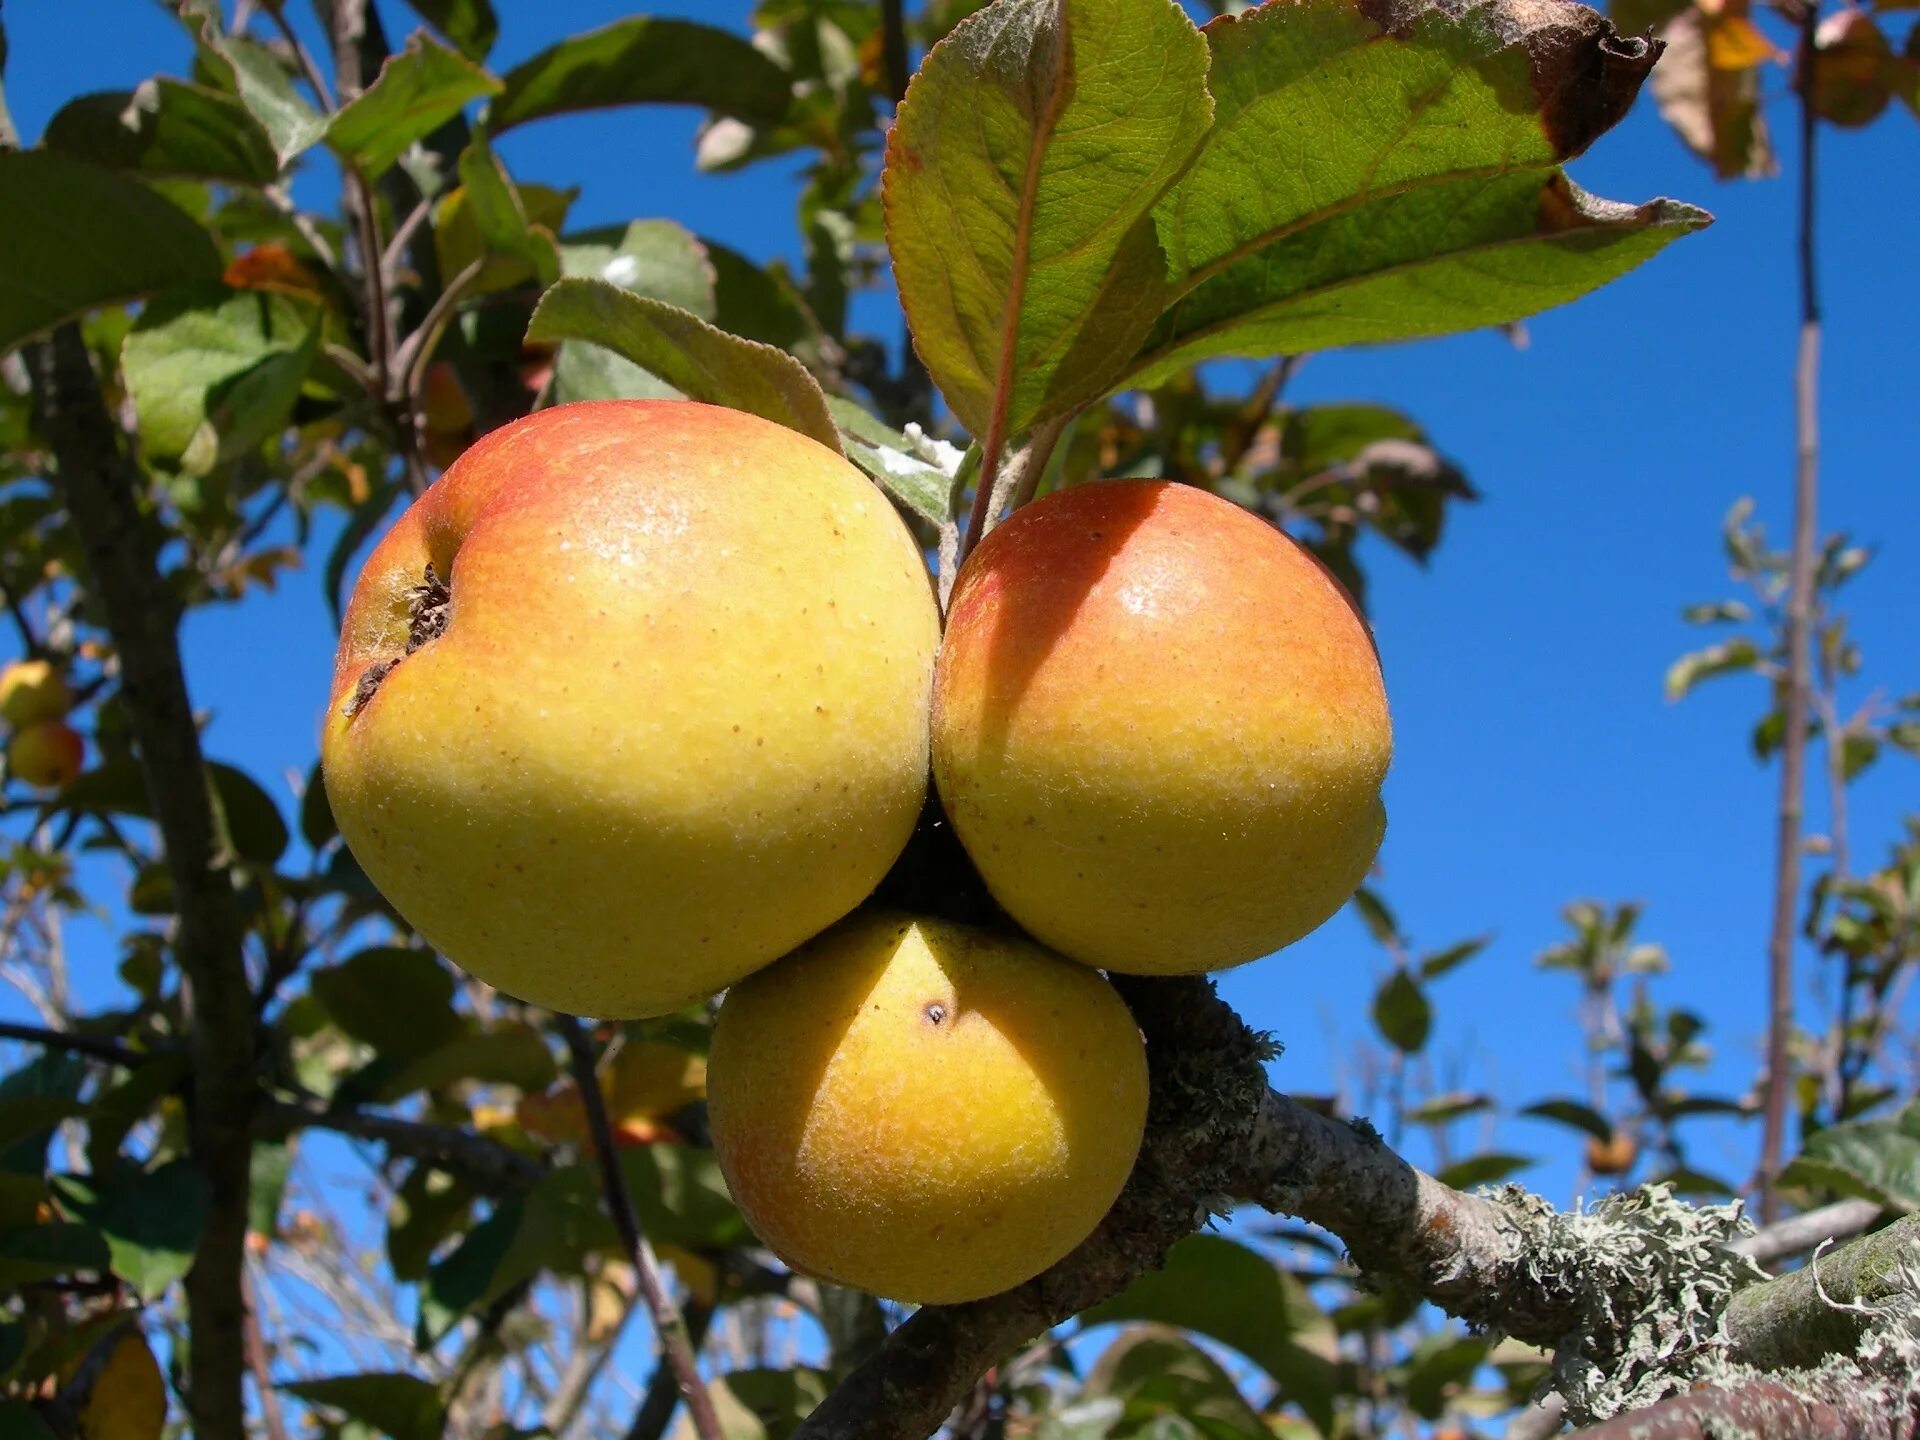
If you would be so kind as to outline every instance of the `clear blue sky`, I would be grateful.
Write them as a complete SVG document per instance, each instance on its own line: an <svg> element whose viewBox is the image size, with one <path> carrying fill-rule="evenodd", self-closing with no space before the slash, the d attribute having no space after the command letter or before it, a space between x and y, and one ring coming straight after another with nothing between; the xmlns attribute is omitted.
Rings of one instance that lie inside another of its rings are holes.
<svg viewBox="0 0 1920 1440"><path fill-rule="evenodd" d="M1713 1018L1718 1080L1736 1090L1752 1079L1762 1024L1773 778L1751 760L1745 736L1763 698L1748 681L1723 681L1676 708L1661 699L1663 669L1700 635L1677 619L1681 605L1728 593L1717 526L1735 497L1752 493L1775 533L1784 533L1792 440L1792 192L1787 181L1718 185L1673 138L1646 101L1572 171L1583 186L1615 200L1675 195L1713 209L1720 222L1599 295L1531 322L1524 352L1491 334L1315 359L1298 378L1296 399L1375 398L1410 409L1486 495L1462 512L1430 572L1376 552L1372 603L1398 732L1383 886L1418 943L1435 946L1489 928L1499 937L1483 958L1441 983L1436 1058L1466 1082L1514 1099L1579 1088L1570 982L1534 971L1531 957L1562 934L1557 908L1575 896L1646 901L1645 937L1667 944L1676 968L1659 993ZM1826 308L1824 522L1879 545L1879 559L1849 593L1872 684L1894 695L1920 688L1920 403L1913 337L1920 332L1920 132L1899 105L1865 133L1829 134L1823 146L1822 271ZM576 225L665 215L756 256L794 253L791 172L775 166L717 179L692 170L693 113L652 109L547 121L511 135L502 150L518 177L581 184ZM214 756L245 765L283 794L313 758L333 639L316 559L272 598L195 614L187 633L190 675ZM128 0L17 0L7 6L9 103L29 141L71 95L187 69L187 47L159 6ZM1274 1073L1284 1087L1323 1093L1367 1026L1367 1003L1385 962L1345 915L1289 953L1229 975L1225 995L1290 1046ZM628 11L610 0L505 1L497 65ZM1920 809L1920 769L1895 756L1855 795L1854 852L1868 862L1883 854L1902 812ZM670 0L650 8L741 27L745 0ZM1525 1120L1505 1122L1503 1148L1566 1154L1559 1132ZM1752 1130L1696 1162L1736 1177L1751 1163ZM110 950L85 930L75 936L76 964L106 983ZM1572 1170L1561 1162L1530 1177L1563 1201ZM897 334L891 302L876 297L861 314Z"/></svg>

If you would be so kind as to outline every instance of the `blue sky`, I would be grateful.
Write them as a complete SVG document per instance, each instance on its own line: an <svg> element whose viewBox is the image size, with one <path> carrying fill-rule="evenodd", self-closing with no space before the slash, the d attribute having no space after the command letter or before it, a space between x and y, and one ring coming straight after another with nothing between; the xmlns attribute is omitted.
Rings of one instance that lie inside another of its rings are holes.
<svg viewBox="0 0 1920 1440"><path fill-rule="evenodd" d="M1571 170L1582 186L1615 200L1676 196L1713 209L1719 222L1593 298L1531 322L1524 351L1491 334L1315 358L1298 376L1295 399L1375 398L1408 409L1482 489L1484 503L1463 510L1430 571L1374 553L1372 605L1397 726L1382 886L1418 943L1433 946L1488 929L1498 937L1483 957L1440 983L1439 1067L1515 1101L1580 1088L1570 982L1534 971L1531 957L1563 933L1557 909L1576 896L1645 901L1644 935L1669 947L1675 968L1658 993L1712 1017L1720 1085L1738 1090L1752 1078L1762 1028L1774 779L1752 761L1745 736L1763 698L1753 683L1723 681L1672 707L1660 695L1664 667L1701 637L1677 618L1681 605L1729 594L1717 529L1731 502L1751 493L1774 533L1784 533L1792 451L1793 195L1788 181L1719 185L1681 148L1646 101ZM1912 116L1897 106L1866 132L1826 134L1822 154L1822 278L1829 323L1825 355L1823 524L1876 544L1879 559L1847 593L1872 686L1894 695L1920 688L1920 500L1916 496L1920 230L1914 228L1920 141ZM517 177L581 184L577 226L664 215L758 257L795 253L790 170L705 178L692 171L693 113L629 110L528 125L501 146ZM211 753L249 768L283 796L313 758L333 640L315 561L272 597L194 615L186 636L195 701L212 712ZM158 6L126 0L17 0L8 7L8 102L29 141L68 97L187 68L180 32ZM1368 1024L1366 1007L1386 963L1345 915L1291 951L1227 976L1223 991L1250 1019L1288 1042L1275 1081L1306 1093L1331 1090ZM505 1L497 65L627 11L609 0ZM1854 796L1854 853L1874 861L1920 802L1920 769L1894 756ZM82 928L73 939L85 994L112 974L103 932ZM1744 1176L1756 1138L1748 1130L1696 1156L1703 1168ZM1565 1155L1560 1133L1526 1120L1505 1122L1503 1148ZM679 1L650 8L741 26L743 0ZM1565 1200L1572 1167L1556 1162L1530 1178ZM897 335L889 300L874 296L859 314ZM1796 165L1792 135L1780 136L1786 167Z"/></svg>

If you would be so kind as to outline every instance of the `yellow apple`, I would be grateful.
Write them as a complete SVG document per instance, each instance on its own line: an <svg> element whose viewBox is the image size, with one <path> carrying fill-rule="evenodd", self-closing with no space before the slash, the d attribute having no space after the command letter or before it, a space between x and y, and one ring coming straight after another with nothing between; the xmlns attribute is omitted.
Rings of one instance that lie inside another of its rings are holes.
<svg viewBox="0 0 1920 1440"><path fill-rule="evenodd" d="M63 719L73 707L72 695L60 671L45 659L14 661L0 670L0 720L21 729L40 722Z"/></svg>
<svg viewBox="0 0 1920 1440"><path fill-rule="evenodd" d="M939 626L927 572L912 538L883 495L852 465L814 441L752 415L689 402L630 401L558 406L484 437L411 507L370 556L348 606L321 743L327 791L346 843L377 887L427 940L482 980L537 1005L612 1018L664 1014L719 991L830 925L869 894L909 837L926 790L928 697Z"/></svg>
<svg viewBox="0 0 1920 1440"><path fill-rule="evenodd" d="M13 778L29 785L42 788L64 787L80 774L84 760L85 747L83 737L63 722L56 720L32 724L15 732L7 748L8 773Z"/></svg>
<svg viewBox="0 0 1920 1440"><path fill-rule="evenodd" d="M987 536L957 577L937 674L933 722L934 771L942 803L993 896L1033 936L1074 959L1120 972L1151 974L1199 973L1244 963L1292 943L1331 917L1364 879L1385 829L1380 790L1392 749L1387 703L1371 634L1343 587L1302 547L1241 507L1193 487L1153 481L1113 481L1066 489L1021 510Z"/></svg>
<svg viewBox="0 0 1920 1440"><path fill-rule="evenodd" d="M1103 978L1020 937L884 912L863 912L727 993L716 1027L711 1052L709 1115L715 1149L734 1198L761 1239L797 1270L899 1300L948 1304L996 1293L1027 1280L1064 1256L1093 1230L1119 1193L1136 1157L1146 1121L1147 1075L1143 1044L1130 1012Z"/></svg>

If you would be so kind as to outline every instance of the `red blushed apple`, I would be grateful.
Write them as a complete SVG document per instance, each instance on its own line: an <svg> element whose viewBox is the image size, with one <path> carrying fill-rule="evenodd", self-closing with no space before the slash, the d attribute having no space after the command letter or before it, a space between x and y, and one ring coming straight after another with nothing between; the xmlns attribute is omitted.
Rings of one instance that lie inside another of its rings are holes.
<svg viewBox="0 0 1920 1440"><path fill-rule="evenodd" d="M939 793L958 835L997 900L1033 935L1073 959L1127 973L1195 973L1242 964L1295 941L1331 917L1363 880L1384 834L1380 787L1392 754L1382 675L1368 629L1342 586L1300 545L1241 507L1193 487L1153 481L1112 481L1064 490L1019 511L987 536L957 577L936 682L932 754Z"/></svg>
<svg viewBox="0 0 1920 1440"><path fill-rule="evenodd" d="M13 778L31 786L50 789L64 787L79 775L84 764L85 744L82 736L65 723L55 720L28 725L15 733L7 748L8 773Z"/></svg>
<svg viewBox="0 0 1920 1440"><path fill-rule="evenodd" d="M905 525L866 476L817 442L755 416L690 402L636 401L559 406L484 437L408 510L367 561L346 616L322 743L327 791L346 844L401 915L453 961L512 995L552 1008L616 1018L666 1013L718 991L818 933L868 895L907 841L926 790L928 699L939 626L928 575Z"/></svg>

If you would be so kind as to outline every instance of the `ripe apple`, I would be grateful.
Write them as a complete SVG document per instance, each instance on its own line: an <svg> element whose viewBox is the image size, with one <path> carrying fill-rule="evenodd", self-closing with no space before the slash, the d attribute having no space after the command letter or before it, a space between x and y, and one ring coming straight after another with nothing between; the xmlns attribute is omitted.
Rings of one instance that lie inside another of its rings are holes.
<svg viewBox="0 0 1920 1440"><path fill-rule="evenodd" d="M1037 939L1075 959L1117 971L1148 974L1196 973L1239 965L1292 943L1324 922L1351 896L1375 857L1385 827L1380 791L1392 743L1381 672L1368 629L1343 587L1302 546L1242 508L1194 487L1153 481L1112 481L1065 489L1019 511L988 535L958 575L936 677L932 746L937 789L956 832L997 901Z"/></svg>
<svg viewBox="0 0 1920 1440"><path fill-rule="evenodd" d="M33 723L15 732L7 748L8 773L11 777L31 786L50 789L66 786L80 774L84 762L85 746L82 736L60 720Z"/></svg>
<svg viewBox="0 0 1920 1440"><path fill-rule="evenodd" d="M60 671L44 659L13 661L0 670L0 719L18 729L46 721L63 719L73 707L72 695Z"/></svg>
<svg viewBox="0 0 1920 1440"><path fill-rule="evenodd" d="M909 837L926 788L928 699L939 625L928 574L905 525L866 476L817 442L752 415L689 402L627 401L559 406L484 437L412 506L368 558L346 615L321 746L328 795L347 844L375 884L425 938L480 979L538 1005L612 1018L663 1014L719 991L830 925L869 894Z"/></svg>
<svg viewBox="0 0 1920 1440"><path fill-rule="evenodd" d="M1130 1012L1104 979L1018 936L867 910L731 990L722 1004L710 1051L709 1116L714 1145L731 1193L760 1238L796 1269L893 1299L948 1304L993 1294L1025 1281L1067 1254L1098 1225L1123 1186L1141 1144L1148 1096L1144 1047Z"/></svg>

